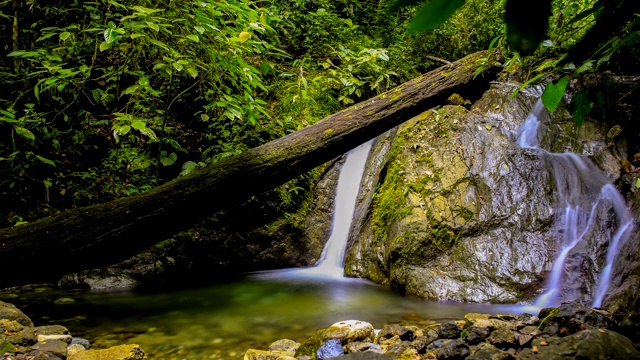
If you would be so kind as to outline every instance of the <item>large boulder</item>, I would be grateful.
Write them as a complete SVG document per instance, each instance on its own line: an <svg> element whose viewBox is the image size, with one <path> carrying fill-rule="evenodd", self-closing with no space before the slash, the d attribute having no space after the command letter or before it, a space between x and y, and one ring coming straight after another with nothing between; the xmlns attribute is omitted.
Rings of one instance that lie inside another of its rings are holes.
<svg viewBox="0 0 640 360"><path fill-rule="evenodd" d="M345 272L349 276L368 278L378 283L391 285L396 291L436 300L506 303L532 300L540 293L559 247L553 225L556 215L556 196L553 190L554 179L546 168L548 160L536 150L519 148L514 141L518 128L540 95L535 89L523 91L511 100L512 87L496 85L477 102L470 111L461 106L446 106L428 111L400 126L392 146L388 161L380 172L380 180L363 224L347 254ZM594 157L601 168L619 171L618 161L607 151L601 127L587 122L577 133L567 110L560 107L553 117L547 114L543 120L549 124L549 130L540 134L542 148L560 152L568 150ZM594 290L594 273L601 269L606 244L600 244L588 257L570 255L586 265L585 275L571 281L589 291L566 294L572 299L588 300Z"/></svg>

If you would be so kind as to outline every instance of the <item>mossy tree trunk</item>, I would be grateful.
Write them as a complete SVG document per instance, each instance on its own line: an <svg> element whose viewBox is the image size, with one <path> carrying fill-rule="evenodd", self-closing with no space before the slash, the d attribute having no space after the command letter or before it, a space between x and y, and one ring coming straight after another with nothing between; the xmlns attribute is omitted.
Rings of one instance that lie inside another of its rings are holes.
<svg viewBox="0 0 640 360"><path fill-rule="evenodd" d="M476 97L486 90L489 82L497 72L497 67L487 66L483 76L473 77L480 61L489 55L485 52L479 52L437 69L382 94L334 114L313 125L279 139L218 162L141 194L102 204L73 209L26 224L0 230L0 262L3 266L3 274L0 278L0 287L50 280L67 273L109 265L126 259L169 237L214 212L280 185L293 178L306 172L430 108L443 104L451 94L458 93L465 97Z"/></svg>

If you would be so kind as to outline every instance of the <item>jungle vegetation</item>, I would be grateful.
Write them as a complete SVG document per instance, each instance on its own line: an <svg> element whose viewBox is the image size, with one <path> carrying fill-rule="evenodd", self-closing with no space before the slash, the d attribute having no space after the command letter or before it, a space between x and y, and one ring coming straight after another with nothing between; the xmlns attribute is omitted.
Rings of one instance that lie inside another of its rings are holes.
<svg viewBox="0 0 640 360"><path fill-rule="evenodd" d="M97 0L91 1L63 0L56 2L4 0L0 5L0 227L15 226L62 210L101 203L147 191L170 180L301 129L349 105L368 98L437 67L479 50L490 49L500 54L505 71L527 84L552 82L546 97L551 110L572 79L604 72L626 75L638 74L639 8L632 0L558 0L516 5L514 0L403 1L337 0L275 0L253 1L231 0ZM302 176L268 193L260 207L285 213L312 184L308 176ZM593 87L578 92L572 107L578 124L591 112L607 107L606 91ZM478 74L488 64L478 63Z"/></svg>

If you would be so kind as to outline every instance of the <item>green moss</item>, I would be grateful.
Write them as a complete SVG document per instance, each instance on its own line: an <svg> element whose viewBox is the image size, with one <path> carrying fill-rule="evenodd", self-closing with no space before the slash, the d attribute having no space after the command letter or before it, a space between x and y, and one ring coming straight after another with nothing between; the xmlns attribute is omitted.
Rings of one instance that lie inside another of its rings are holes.
<svg viewBox="0 0 640 360"><path fill-rule="evenodd" d="M545 318L541 320L538 326L539 329L541 329L545 322L552 317L559 313L559 308L553 308Z"/></svg>
<svg viewBox="0 0 640 360"><path fill-rule="evenodd" d="M405 141L403 136L398 136L393 148L384 177L374 196L374 202L372 214L372 227L376 241L384 241L387 237L387 230L392 222L402 217L410 209L405 206L406 191L401 174L402 169L402 165L398 158Z"/></svg>
<svg viewBox="0 0 640 360"><path fill-rule="evenodd" d="M2 354L9 353L14 354L16 350L15 346L10 342L6 340L0 340L0 354Z"/></svg>
<svg viewBox="0 0 640 360"><path fill-rule="evenodd" d="M334 134L334 130L332 129L328 129L324 131L324 136L325 138L329 137Z"/></svg>

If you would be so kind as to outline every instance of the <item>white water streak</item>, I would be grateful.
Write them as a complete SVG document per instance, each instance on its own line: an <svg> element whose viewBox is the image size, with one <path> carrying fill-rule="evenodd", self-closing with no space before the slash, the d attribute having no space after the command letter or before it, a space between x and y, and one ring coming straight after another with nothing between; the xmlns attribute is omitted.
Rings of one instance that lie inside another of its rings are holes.
<svg viewBox="0 0 640 360"><path fill-rule="evenodd" d="M345 161L340 171L335 198L333 219L331 233L318 262L314 268L308 269L308 273L320 274L333 277L344 277L343 263L344 257L356 203L365 166L373 141L371 140L353 149L348 153Z"/></svg>
<svg viewBox="0 0 640 360"><path fill-rule="evenodd" d="M558 305L562 299L563 287L563 277L567 258L576 245L585 239L597 222L603 225L607 221L606 216L601 216L598 207L603 205L606 200L615 214L618 226L613 232L612 236L607 234L608 246L605 264L601 271L593 297L592 307L600 307L610 284L613 265L630 229L634 226L632 217L622 197L613 185L605 181L605 177L600 173L593 173L597 169L586 158L573 153L555 154L539 148L538 131L540 124L539 117L546 111L540 99L534 108L522 124L518 132L517 144L523 148L535 149L549 156L554 164L554 173L557 183L557 190L561 199L565 203L564 216L558 220L563 222L561 248L554 262L547 284L547 291L536 299L534 306L538 308ZM594 185L600 190L598 195ZM590 207L590 212L584 211Z"/></svg>

